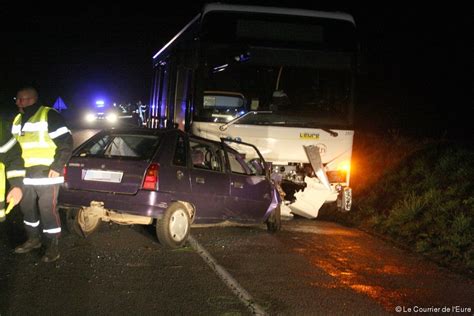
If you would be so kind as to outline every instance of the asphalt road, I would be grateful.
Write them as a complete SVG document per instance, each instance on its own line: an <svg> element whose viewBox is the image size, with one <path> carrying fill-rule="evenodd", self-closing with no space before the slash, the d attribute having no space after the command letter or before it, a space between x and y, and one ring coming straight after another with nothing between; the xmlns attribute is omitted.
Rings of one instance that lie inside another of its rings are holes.
<svg viewBox="0 0 474 316"><path fill-rule="evenodd" d="M474 285L473 281L439 267L416 254L409 253L356 229L349 229L333 223L301 218L284 223L283 231L275 235L267 234L263 229L232 228L193 229L193 234L203 247L207 248L217 261L226 268L253 297L272 315L335 315L346 314L369 315L395 313L399 309L406 311L428 312L430 308L448 308L459 311L463 309L467 314L472 315L474 310Z"/></svg>
<svg viewBox="0 0 474 316"><path fill-rule="evenodd" d="M396 313L396 309L426 311L447 308L465 311L470 316L473 312L474 285L473 281L439 267L418 255L407 252L358 230L345 228L332 223L314 220L298 219L284 222L282 232L270 235L263 226L193 227L192 236L213 258L218 266L226 271L267 315L312 315L331 314L380 315ZM158 244L152 227L104 224L99 231L85 239L65 232L61 241L61 257L55 264L40 263L41 251L20 255L13 254L13 248L25 238L22 230L21 217L17 211L0 225L0 315L90 315L161 314L198 315L251 315L251 309L222 280L192 246L176 250L165 250Z"/></svg>

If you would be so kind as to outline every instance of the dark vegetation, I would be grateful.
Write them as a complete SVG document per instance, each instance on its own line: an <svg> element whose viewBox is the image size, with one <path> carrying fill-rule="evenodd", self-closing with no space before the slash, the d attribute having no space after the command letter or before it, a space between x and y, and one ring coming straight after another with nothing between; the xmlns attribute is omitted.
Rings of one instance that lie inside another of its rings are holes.
<svg viewBox="0 0 474 316"><path fill-rule="evenodd" d="M323 218L331 218L343 223L356 226L389 239L412 250L422 254L442 265L473 277L474 271L474 144L470 142L426 139L422 140L404 137L394 130L384 135L356 134L355 138L351 184L353 188L354 203L352 212L346 213L322 212Z"/></svg>

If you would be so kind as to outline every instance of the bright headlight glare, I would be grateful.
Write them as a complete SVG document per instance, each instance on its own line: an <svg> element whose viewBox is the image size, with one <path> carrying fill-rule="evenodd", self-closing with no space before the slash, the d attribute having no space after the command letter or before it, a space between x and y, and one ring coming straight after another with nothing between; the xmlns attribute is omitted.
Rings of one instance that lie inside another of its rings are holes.
<svg viewBox="0 0 474 316"><path fill-rule="evenodd" d="M118 120L118 116L114 113L111 113L106 116L107 121L113 123L117 121Z"/></svg>
<svg viewBox="0 0 474 316"><path fill-rule="evenodd" d="M96 120L96 116L92 113L88 113L87 115L86 113L85 120L88 122L92 122Z"/></svg>

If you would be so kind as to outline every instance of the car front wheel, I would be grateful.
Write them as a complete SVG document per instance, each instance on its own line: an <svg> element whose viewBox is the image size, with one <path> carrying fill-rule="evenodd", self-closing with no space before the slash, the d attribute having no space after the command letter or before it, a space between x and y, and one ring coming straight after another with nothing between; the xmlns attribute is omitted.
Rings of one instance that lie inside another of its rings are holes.
<svg viewBox="0 0 474 316"><path fill-rule="evenodd" d="M164 246L170 248L178 248L184 246L190 231L190 218L186 208L180 203L172 203L167 209L163 215L163 217L157 220L156 227L156 232L159 242Z"/></svg>

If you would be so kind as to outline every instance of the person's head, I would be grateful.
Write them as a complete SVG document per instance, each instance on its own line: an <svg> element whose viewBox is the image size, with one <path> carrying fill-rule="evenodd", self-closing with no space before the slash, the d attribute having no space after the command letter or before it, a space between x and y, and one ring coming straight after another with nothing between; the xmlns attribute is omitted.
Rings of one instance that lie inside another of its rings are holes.
<svg viewBox="0 0 474 316"><path fill-rule="evenodd" d="M20 111L24 108L30 106L34 104L38 101L38 94L37 90L33 87L28 86L30 87L24 87L19 90L18 91L16 97L16 104L18 107Z"/></svg>

